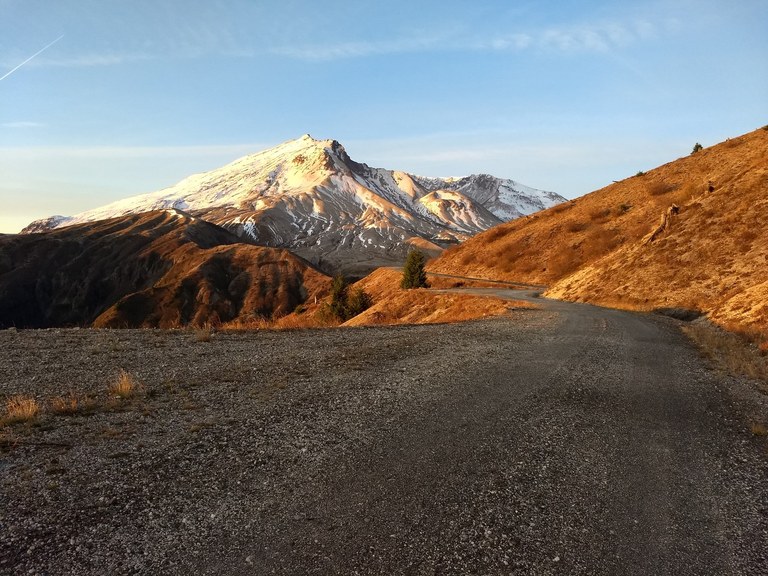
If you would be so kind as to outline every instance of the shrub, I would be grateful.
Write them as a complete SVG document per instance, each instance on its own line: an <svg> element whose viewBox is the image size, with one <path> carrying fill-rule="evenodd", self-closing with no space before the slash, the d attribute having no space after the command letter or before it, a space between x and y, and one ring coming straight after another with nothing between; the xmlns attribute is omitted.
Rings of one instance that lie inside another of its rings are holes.
<svg viewBox="0 0 768 576"><path fill-rule="evenodd" d="M636 177L640 177L644 175L646 173L643 171L639 171L636 173Z"/></svg>
<svg viewBox="0 0 768 576"><path fill-rule="evenodd" d="M351 318L361 313L372 306L372 300L369 294L368 294L361 288L355 288L348 296L346 306L346 310L347 318Z"/></svg>
<svg viewBox="0 0 768 576"><path fill-rule="evenodd" d="M424 254L417 250L411 250L408 254L403 271L403 275L400 286L404 289L420 288L429 286L426 274L424 267L425 263L425 258Z"/></svg>
<svg viewBox="0 0 768 576"><path fill-rule="evenodd" d="M6 399L6 412L5 417L0 420L0 424L12 424L30 421L37 417L39 410L39 406L36 400L32 396L16 395Z"/></svg>
<svg viewBox="0 0 768 576"><path fill-rule="evenodd" d="M505 236L507 232L506 228L502 226L496 226L486 232L485 233L485 238L489 243L497 240Z"/></svg>
<svg viewBox="0 0 768 576"><path fill-rule="evenodd" d="M589 215L591 220L599 220L604 219L609 217L612 211L608 208L601 209L599 208L591 211Z"/></svg>
<svg viewBox="0 0 768 576"><path fill-rule="evenodd" d="M586 230L589 226L589 224L584 222L572 222L568 224L567 229L570 232L574 233Z"/></svg>
<svg viewBox="0 0 768 576"><path fill-rule="evenodd" d="M652 196L657 196L664 195L676 189L675 185L666 183L661 181L657 181L652 183L647 186L647 192Z"/></svg>
<svg viewBox="0 0 768 576"><path fill-rule="evenodd" d="M703 149L703 146L699 143L697 141L693 147L691 154L694 154L698 152Z"/></svg>

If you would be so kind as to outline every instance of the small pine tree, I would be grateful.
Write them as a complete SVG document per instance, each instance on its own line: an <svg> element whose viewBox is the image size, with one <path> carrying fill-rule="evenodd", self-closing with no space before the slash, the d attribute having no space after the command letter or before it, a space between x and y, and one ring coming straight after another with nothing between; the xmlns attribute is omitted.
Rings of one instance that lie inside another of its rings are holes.
<svg viewBox="0 0 768 576"><path fill-rule="evenodd" d="M333 278L331 290L330 313L337 318L345 321L348 293L348 285L346 280L343 276L339 275Z"/></svg>
<svg viewBox="0 0 768 576"><path fill-rule="evenodd" d="M350 292L348 283L344 277L340 275L333 278L331 289L331 297L330 302L325 303L319 312L319 316L323 319L335 319L343 322L361 313L371 306L373 302L370 296L361 288L357 288Z"/></svg>
<svg viewBox="0 0 768 576"><path fill-rule="evenodd" d="M346 303L346 319L348 319L358 315L370 307L373 303L371 297L361 288L355 288L348 296Z"/></svg>
<svg viewBox="0 0 768 576"><path fill-rule="evenodd" d="M691 154L694 154L703 149L703 146L699 143L697 142L694 146L692 150Z"/></svg>
<svg viewBox="0 0 768 576"><path fill-rule="evenodd" d="M403 276L401 282L401 288L406 289L425 287L429 287L425 270L425 258L424 254L417 250L411 250L408 254L403 271Z"/></svg>

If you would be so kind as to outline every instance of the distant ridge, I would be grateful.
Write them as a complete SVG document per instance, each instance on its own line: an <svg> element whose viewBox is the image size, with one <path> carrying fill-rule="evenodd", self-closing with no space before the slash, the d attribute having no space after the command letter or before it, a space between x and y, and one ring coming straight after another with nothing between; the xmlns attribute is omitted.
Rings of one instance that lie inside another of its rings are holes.
<svg viewBox="0 0 768 576"><path fill-rule="evenodd" d="M167 209L78 224L40 234L0 236L0 327L37 328L59 326L86 326L120 328L201 326L232 322L251 323L288 314L305 301L324 296L330 279L287 250L264 247L246 243L225 229L175 209Z"/></svg>

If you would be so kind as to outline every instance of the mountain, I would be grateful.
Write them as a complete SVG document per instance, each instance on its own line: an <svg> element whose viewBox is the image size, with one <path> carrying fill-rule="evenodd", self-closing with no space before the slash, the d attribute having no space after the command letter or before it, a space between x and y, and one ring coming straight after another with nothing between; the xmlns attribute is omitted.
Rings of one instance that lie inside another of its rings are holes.
<svg viewBox="0 0 768 576"><path fill-rule="evenodd" d="M702 150L645 173L640 173L580 198L514 222L497 226L446 252L429 266L430 271L550 285L547 296L631 309L681 308L706 313L712 320L727 328L750 332L768 329L768 127Z"/></svg>
<svg viewBox="0 0 768 576"><path fill-rule="evenodd" d="M326 293L330 279L287 250L263 247L246 243L229 231L174 209L168 209L73 225L43 233L0 237L0 327L92 326L97 327L170 327L239 321L246 323L255 319L287 314L309 298L321 297Z"/></svg>
<svg viewBox="0 0 768 576"><path fill-rule="evenodd" d="M188 177L170 188L122 200L70 217L57 216L31 223L22 233L40 232L80 223L153 210L175 208L221 226L261 245L288 248L325 270L353 274L368 271L378 266L402 261L410 246L416 246L432 254L499 223L563 202L562 197L487 175L475 175L463 178L424 178L401 172L368 167L351 159L341 144L334 140L318 141L307 135L271 149L242 158L213 171Z"/></svg>

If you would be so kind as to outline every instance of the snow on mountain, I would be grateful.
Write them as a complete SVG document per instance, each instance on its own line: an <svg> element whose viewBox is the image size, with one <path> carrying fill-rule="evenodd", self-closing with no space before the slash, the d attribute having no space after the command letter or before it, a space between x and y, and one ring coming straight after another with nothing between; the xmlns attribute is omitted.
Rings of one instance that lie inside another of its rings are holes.
<svg viewBox="0 0 768 576"><path fill-rule="evenodd" d="M326 270L350 273L401 260L412 243L438 252L444 246L457 243L494 225L563 202L563 197L488 175L474 175L463 178L426 178L357 163L348 156L343 146L334 140L317 140L306 135L268 150L244 157L213 171L193 175L166 189L121 200L71 217L54 217L33 222L23 232L34 232L139 212L162 209L177 209L222 226L263 245L287 247Z"/></svg>

